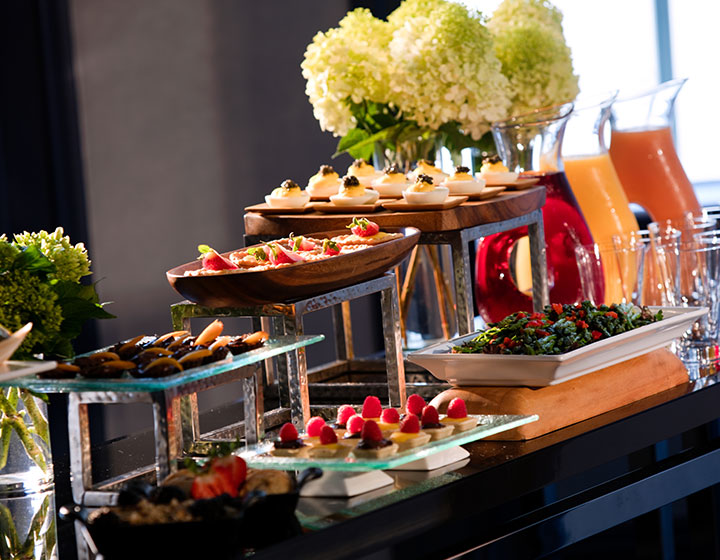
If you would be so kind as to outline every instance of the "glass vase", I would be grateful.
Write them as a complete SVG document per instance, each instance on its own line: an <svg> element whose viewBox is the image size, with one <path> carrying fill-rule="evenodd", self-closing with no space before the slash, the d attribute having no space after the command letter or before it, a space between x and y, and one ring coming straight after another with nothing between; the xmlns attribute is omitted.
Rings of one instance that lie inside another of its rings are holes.
<svg viewBox="0 0 720 560"><path fill-rule="evenodd" d="M12 387L0 390L0 497L18 496L43 491L53 487L53 472L46 403L26 390Z"/></svg>
<svg viewBox="0 0 720 560"><path fill-rule="evenodd" d="M563 169L562 161L559 157L565 125L573 108L572 102L514 117L506 121L494 123L492 129L499 156L510 170L523 173L523 177L535 177L546 190L546 203L542 210L545 236L550 299L551 303L574 303L582 300L582 286L576 263L575 250L576 245L590 245L593 241L589 229L570 187ZM495 322L516 311L532 311L532 303L527 226L483 238L478 245L476 260L476 302L482 318L487 322Z"/></svg>
<svg viewBox="0 0 720 560"><path fill-rule="evenodd" d="M24 496L9 498L0 498L0 557L4 560L50 560L58 558L56 543L57 539L55 521L55 514L54 491L45 491Z"/></svg>

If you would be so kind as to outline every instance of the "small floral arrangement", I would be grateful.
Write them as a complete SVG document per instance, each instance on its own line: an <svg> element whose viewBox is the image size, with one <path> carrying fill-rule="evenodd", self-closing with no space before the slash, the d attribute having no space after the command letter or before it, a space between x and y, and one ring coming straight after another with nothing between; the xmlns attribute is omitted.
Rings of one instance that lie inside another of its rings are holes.
<svg viewBox="0 0 720 560"><path fill-rule="evenodd" d="M574 99L578 91L569 51L563 38L560 12L544 0L505 0L488 21L481 13L449 0L405 0L385 21L375 18L367 9L359 8L348 13L336 28L317 33L307 50L301 67L307 83L306 92L322 129L341 137L337 153L348 152L354 157L369 158L378 144L386 151L397 151L402 143L425 143L434 149L433 140L437 138L452 151L472 146L486 148L490 123L527 110Z"/></svg>
<svg viewBox="0 0 720 560"><path fill-rule="evenodd" d="M99 302L94 283L86 286L80 283L81 278L90 274L90 261L83 243L72 245L61 227L52 232L42 231L35 233L16 234L11 242L3 233L0 237L0 323L10 331L16 331L28 322L33 322L33 328L13 357L17 359L26 359L41 353L48 357L70 358L74 355L72 340L80 334L83 323L89 319L113 318Z"/></svg>

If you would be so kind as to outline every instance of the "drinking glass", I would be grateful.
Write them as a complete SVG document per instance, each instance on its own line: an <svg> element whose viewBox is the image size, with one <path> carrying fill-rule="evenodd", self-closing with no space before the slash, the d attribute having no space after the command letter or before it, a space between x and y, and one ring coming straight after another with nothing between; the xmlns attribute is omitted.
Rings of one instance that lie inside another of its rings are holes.
<svg viewBox="0 0 720 560"><path fill-rule="evenodd" d="M596 243L576 246L575 251L578 270L582 286L583 298L589 300L596 305L604 303L608 305L615 303L638 303L641 297L645 251L644 246L640 241L630 239L625 243ZM608 300L608 294L612 294L612 300Z"/></svg>

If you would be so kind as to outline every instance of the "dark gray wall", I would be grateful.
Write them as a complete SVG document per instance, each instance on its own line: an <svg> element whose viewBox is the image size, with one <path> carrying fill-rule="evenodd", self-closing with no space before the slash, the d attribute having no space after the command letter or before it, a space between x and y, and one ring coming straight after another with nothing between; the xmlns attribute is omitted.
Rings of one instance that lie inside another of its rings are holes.
<svg viewBox="0 0 720 560"><path fill-rule="evenodd" d="M204 242L222 251L243 246L243 207L262 201L262 197L287 177L303 184L323 162L346 168L350 158L330 161L337 140L320 130L304 92L300 66L305 48L317 31L335 26L348 8L348 2L332 0L252 2L236 0L71 0L75 59L93 266L102 300L113 302L109 308L118 318L100 323L101 343L107 344L142 333L164 332L170 329L169 305L181 299L167 284L165 270L195 258L197 245ZM307 332L329 332L329 314L317 316L306 323ZM110 424L118 426L118 431L132 430L136 419L132 414L118 414ZM328 358L328 342L308 353L311 363ZM373 313L366 305L357 310L360 323ZM373 343L366 336L357 343L361 349Z"/></svg>

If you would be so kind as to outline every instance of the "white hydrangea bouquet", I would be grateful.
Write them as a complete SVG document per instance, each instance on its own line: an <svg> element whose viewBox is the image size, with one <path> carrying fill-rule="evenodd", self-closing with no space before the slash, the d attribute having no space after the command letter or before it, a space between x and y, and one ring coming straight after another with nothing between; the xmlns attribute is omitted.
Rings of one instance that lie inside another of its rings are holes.
<svg viewBox="0 0 720 560"><path fill-rule="evenodd" d="M347 152L354 157L369 159L378 146L387 153L400 152L402 146L420 146L420 153L405 154L413 160L425 157L434 149L436 139L452 151L473 146L480 148L492 146L488 133L492 122L533 109L574 99L578 92L578 78L573 73L571 57L563 35L561 13L546 0L505 0L488 20L479 12L448 0L405 0L385 21L375 18L368 9L359 8L348 13L335 28L317 34L307 48L301 68L307 83L306 92L322 129L341 137L336 152Z"/></svg>

